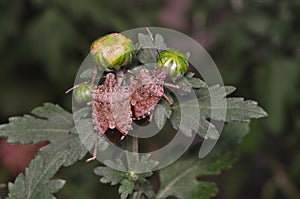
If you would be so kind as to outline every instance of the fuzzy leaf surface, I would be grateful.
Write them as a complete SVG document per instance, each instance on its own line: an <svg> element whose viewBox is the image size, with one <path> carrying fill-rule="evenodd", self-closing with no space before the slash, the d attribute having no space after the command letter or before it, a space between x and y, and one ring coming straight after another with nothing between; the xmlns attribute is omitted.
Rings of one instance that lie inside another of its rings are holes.
<svg viewBox="0 0 300 199"><path fill-rule="evenodd" d="M213 139L218 139L220 134L217 129L211 121L211 120L227 122L237 121L242 122L248 122L252 118L259 118L266 117L267 113L260 107L259 107L255 101L249 100L245 100L242 98L226 98L226 96L234 92L235 88L231 86L222 86L214 85L216 86L208 87L202 86L202 88L193 90L196 97L191 99L192 100L187 100L182 103L175 102L172 108L171 123L175 129L179 130L187 136L191 136L192 132L196 132L202 137ZM200 121L196 120L198 113L200 116Z"/></svg>
<svg viewBox="0 0 300 199"><path fill-rule="evenodd" d="M201 177L220 174L222 170L230 168L236 159L236 155L230 152L230 149L234 148L247 133L249 129L247 123L232 122L226 126L220 140L219 144L213 151L213 152L203 159L199 160L193 157L192 155L186 158L182 158L171 165L161 170L159 174L161 185L156 197L158 199L163 199L172 196L181 199L207 199L215 196L218 190L216 185L212 182L202 181Z"/></svg>
<svg viewBox="0 0 300 199"><path fill-rule="evenodd" d="M43 106L37 108L32 111L32 115L26 115L22 117L14 117L9 119L9 123L0 126L0 137L6 137L9 143L20 143L24 144L31 143L35 143L48 140L49 144L41 148L35 159L31 161L30 166L26 169L24 174L19 174L14 183L9 183L9 190L8 199L36 199L40 198L51 199L55 198L52 194L56 192L62 188L65 182L62 180L51 180L60 167L64 166L68 166L73 164L86 155L87 151L81 143L81 141L77 134L75 133L72 115L57 105L47 103Z"/></svg>
<svg viewBox="0 0 300 199"><path fill-rule="evenodd" d="M109 183L112 185L120 184L119 191L120 195L122 199L126 199L133 191L135 182L139 182L141 185L141 190L145 190L145 194L151 195L152 193L146 178L151 176L152 174L151 170L157 165L156 161L150 159L151 156L145 155L140 158L139 163L132 159L129 160L129 165L130 171L126 172L121 171L113 169L109 167L103 166L98 167L94 169L95 174L101 177L100 180L101 183ZM107 165L113 165L114 168L122 169L122 170L126 167L121 160L117 158L116 162L110 161L106 161ZM142 170L144 171L146 167L149 172L143 173L134 172L136 171Z"/></svg>

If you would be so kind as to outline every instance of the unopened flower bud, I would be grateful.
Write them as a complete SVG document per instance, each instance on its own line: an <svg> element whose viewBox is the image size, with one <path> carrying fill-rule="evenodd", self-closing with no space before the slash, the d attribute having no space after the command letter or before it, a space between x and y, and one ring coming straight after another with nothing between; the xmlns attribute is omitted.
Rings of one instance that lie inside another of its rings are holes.
<svg viewBox="0 0 300 199"><path fill-rule="evenodd" d="M112 69L117 69L126 64L129 63L133 55L135 49L132 40L121 34L117 33L114 33L103 36L92 43L91 48L91 53L93 57L95 62L101 67L107 70Z"/></svg>

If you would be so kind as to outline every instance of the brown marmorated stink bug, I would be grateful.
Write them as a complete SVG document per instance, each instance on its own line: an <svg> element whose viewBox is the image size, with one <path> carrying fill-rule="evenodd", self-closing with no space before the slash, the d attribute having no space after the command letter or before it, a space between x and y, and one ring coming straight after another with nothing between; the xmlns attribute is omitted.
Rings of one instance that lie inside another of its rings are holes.
<svg viewBox="0 0 300 199"><path fill-rule="evenodd" d="M151 122L152 116L152 112L155 106L163 96L171 106L172 103L171 100L165 95L163 86L165 82L166 77L168 73L168 69L164 67L160 69L150 70L144 68L140 70L138 74L131 80L130 88L131 94L130 98L130 102L132 106L132 114L134 119L140 119L145 117L149 115Z"/></svg>
<svg viewBox="0 0 300 199"><path fill-rule="evenodd" d="M119 131L122 135L121 140L127 135L128 131L132 129L132 115L130 101L130 93L127 87L118 85L117 82L116 77L113 73L109 73L105 76L105 80L103 84L96 87L92 95L92 119L95 131L97 132L95 141L93 157L87 160L87 162L92 160L96 158L98 145L98 135L102 136L110 129L115 129Z"/></svg>

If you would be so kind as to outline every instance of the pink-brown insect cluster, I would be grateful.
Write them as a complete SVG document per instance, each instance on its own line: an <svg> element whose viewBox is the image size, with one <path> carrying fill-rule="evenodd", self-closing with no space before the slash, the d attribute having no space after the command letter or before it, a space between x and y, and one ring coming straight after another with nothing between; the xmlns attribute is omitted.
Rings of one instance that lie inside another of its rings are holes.
<svg viewBox="0 0 300 199"><path fill-rule="evenodd" d="M99 135L104 135L108 129L117 129L122 135L121 140L132 128L132 120L144 118L152 113L156 104L157 104L162 97L167 98L164 93L163 85L168 71L164 67L163 69L153 70L141 69L139 73L132 78L129 87L118 85L116 76L112 73L108 73L105 77L105 82L101 85L97 86L92 96L92 117L94 128Z"/></svg>
<svg viewBox="0 0 300 199"><path fill-rule="evenodd" d="M92 95L92 119L94 128L98 135L102 136L110 129L117 129L122 135L120 139L121 140L126 136L129 130L132 130L132 120L137 119L144 118L149 115L151 121L151 115L154 108L161 98L165 97L169 103L170 101L164 93L163 85L168 72L168 70L164 68L160 69L154 70L141 69L138 74L134 75L129 86L123 86L118 84L116 75L112 73L108 73L105 77L104 83L96 87ZM98 141L96 137L93 157L86 161L90 161L96 158Z"/></svg>

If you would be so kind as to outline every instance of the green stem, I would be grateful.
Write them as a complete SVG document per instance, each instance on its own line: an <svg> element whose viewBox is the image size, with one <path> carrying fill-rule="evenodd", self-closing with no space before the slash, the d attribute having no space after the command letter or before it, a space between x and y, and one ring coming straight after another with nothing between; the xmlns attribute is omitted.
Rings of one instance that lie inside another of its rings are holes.
<svg viewBox="0 0 300 199"><path fill-rule="evenodd" d="M133 163L138 163L139 161L139 156L138 151L139 153L138 144L138 138L136 137L126 136L126 139L124 148L128 151L127 154L127 161L129 170L133 170L134 169L136 165Z"/></svg>
<svg viewBox="0 0 300 199"><path fill-rule="evenodd" d="M128 150L126 151L131 152L138 153L138 138L136 137L126 136L124 140L121 142L123 142L122 146L124 147L121 147L125 149L123 150Z"/></svg>
<svg viewBox="0 0 300 199"><path fill-rule="evenodd" d="M135 191L134 193L133 191L132 199L140 199L142 194L140 191Z"/></svg>
<svg viewBox="0 0 300 199"><path fill-rule="evenodd" d="M137 153L138 153L138 138L136 137L131 137L131 142L132 146L131 151Z"/></svg>
<svg viewBox="0 0 300 199"><path fill-rule="evenodd" d="M139 161L138 146L138 138L136 137L127 136L125 149L129 152L127 153L137 153L133 155L134 156L129 158L129 154L127 154L127 157L128 167L130 171L134 165L132 165L132 160L133 162L137 162ZM140 199L141 197L141 193L140 189L139 182L137 182L135 188L134 192L132 194L132 199Z"/></svg>

